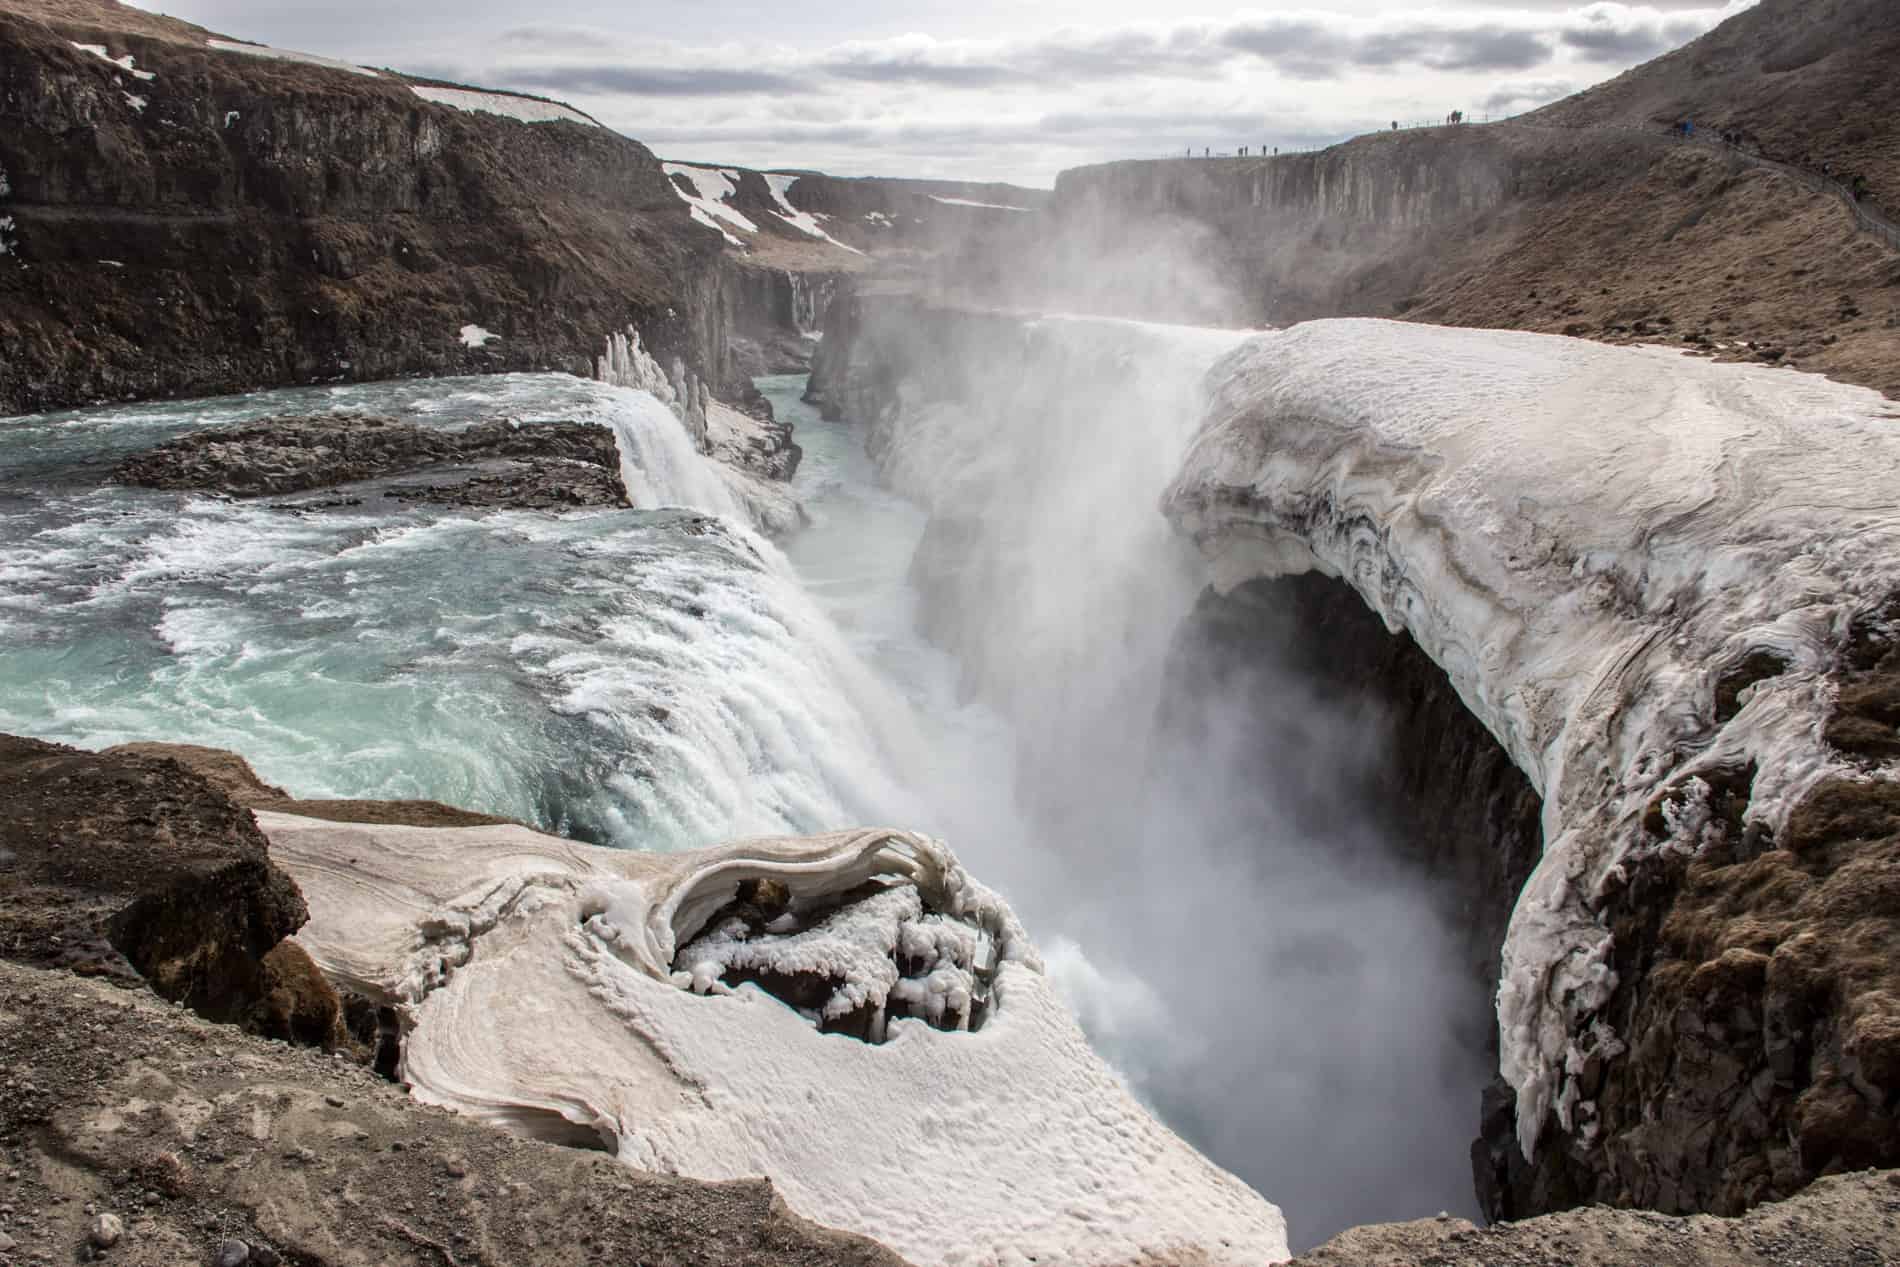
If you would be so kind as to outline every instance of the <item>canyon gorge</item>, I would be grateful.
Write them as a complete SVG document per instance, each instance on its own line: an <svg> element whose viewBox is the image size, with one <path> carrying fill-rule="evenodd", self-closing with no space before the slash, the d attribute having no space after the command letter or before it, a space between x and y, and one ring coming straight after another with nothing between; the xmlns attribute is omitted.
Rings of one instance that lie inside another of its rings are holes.
<svg viewBox="0 0 1900 1267"><path fill-rule="evenodd" d="M257 1262L458 1261L470 1226L495 1261L589 1260L586 1247L518 1187L557 1172L571 1201L656 1203L612 1247L697 1262L1395 1263L1884 1261L1900 1241L1900 704L1900 484L1900 245L1888 239L1892 147L1822 108L1900 49L1875 0L1762 1L1682 50L1515 121L1378 133L1305 155L1115 163L1064 172L1052 190L669 161L568 106L250 45L108 0L0 0L0 415L0 806L0 1017L29 1089L0 1101L13 1200L44 1247L83 1234L76 1215L153 1189L134 1242L202 1258L214 1224ZM70 1006L144 1033L142 1074L72 1083L18 1036ZM213 1041L269 1110L292 1150L243 1134L194 1051ZM371 1219L360 1143L409 1137L450 1164L382 1156L416 1218ZM1812 151L1875 176L1864 203L1799 177ZM225 1174L225 1158L308 1177L306 1207ZM1676 143L1652 125L1691 108L1744 145ZM99 982L149 988L197 1017L121 1002ZM131 1125L131 1099L205 1102Z"/></svg>

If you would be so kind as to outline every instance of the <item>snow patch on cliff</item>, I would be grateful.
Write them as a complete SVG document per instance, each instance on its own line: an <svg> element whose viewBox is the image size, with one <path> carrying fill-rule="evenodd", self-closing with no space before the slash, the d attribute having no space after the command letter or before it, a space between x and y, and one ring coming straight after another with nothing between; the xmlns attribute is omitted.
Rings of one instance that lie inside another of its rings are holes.
<svg viewBox="0 0 1900 1267"><path fill-rule="evenodd" d="M213 38L207 40L207 46L215 50L262 58L290 61L337 70L372 78L380 77L376 71L340 60L314 54Z"/></svg>
<svg viewBox="0 0 1900 1267"><path fill-rule="evenodd" d="M944 205L997 210L1012 212L1032 212L1032 208L931 195L931 200Z"/></svg>
<svg viewBox="0 0 1900 1267"><path fill-rule="evenodd" d="M703 168L677 163L665 163L661 166L676 193L688 204L694 220L720 233L728 243L743 250L747 244L728 230L729 225L749 233L758 233L758 225L727 202L736 194L739 177L737 173L725 169Z"/></svg>
<svg viewBox="0 0 1900 1267"><path fill-rule="evenodd" d="M140 80L147 81L155 80L156 76L154 72L138 70L134 68L135 57L129 54L116 58L110 56L107 46L69 41L74 48L91 54Z"/></svg>
<svg viewBox="0 0 1900 1267"><path fill-rule="evenodd" d="M1057 1262L1107 1267L1142 1260L1250 1267L1287 1258L1284 1223L1277 1208L1208 1162L1139 1106L1089 1047L1007 906L929 837L889 829L753 840L677 855L583 846L518 827L447 829L339 824L262 811L274 858L298 881L312 910L297 938L332 978L400 1009L407 1030L401 1074L417 1098L526 1134L571 1138L576 1126L596 1133L625 1165L709 1181L765 1175L803 1217L874 1237L920 1265ZM912 1009L960 1020L961 982L980 971L992 992L988 1022L979 1031L892 1018L884 1043L868 1043L815 1029L813 1019L751 984L714 988L739 960L758 974L797 978L819 972L843 997L893 998L913 983ZM693 939L758 912L753 903L767 885L776 894L775 939L711 953ZM949 967L944 990L914 980L889 981L894 957ZM794 926L859 926L850 934L800 941Z"/></svg>
<svg viewBox="0 0 1900 1267"><path fill-rule="evenodd" d="M1520 898L1506 940L1498 1004L1502 1072L1518 1092L1520 1145L1529 1156L1548 1117L1587 1138L1595 1115L1567 1067L1576 1053L1608 1037L1597 1014L1617 985L1603 908L1634 862L1659 850L1704 848L1711 822L1696 806L1711 773L1755 769L1745 827L1778 836L1792 807L1825 775L1866 778L1821 742L1833 670L1850 627L1900 589L1900 442L1889 404L1873 392L1786 370L1713 364L1661 349L1622 349L1554 336L1336 319L1260 337L1215 368L1209 417L1165 502L1171 516L1197 539L1224 583L1315 570L1347 580L1392 629L1409 631L1545 797L1545 856ZM1718 715L1718 686L1764 661L1784 667L1753 683L1733 715Z"/></svg>
<svg viewBox="0 0 1900 1267"><path fill-rule="evenodd" d="M565 104L504 93L415 85L411 89L418 97L436 104L446 105L466 112L491 114L527 123L572 122L591 127L601 126L594 120Z"/></svg>
<svg viewBox="0 0 1900 1267"><path fill-rule="evenodd" d="M791 226L808 235L828 242L854 254L864 254L857 249L834 239L823 229L818 216L798 209L791 204L787 195L790 186L800 178L793 174L765 174L764 178L779 209L773 213Z"/></svg>

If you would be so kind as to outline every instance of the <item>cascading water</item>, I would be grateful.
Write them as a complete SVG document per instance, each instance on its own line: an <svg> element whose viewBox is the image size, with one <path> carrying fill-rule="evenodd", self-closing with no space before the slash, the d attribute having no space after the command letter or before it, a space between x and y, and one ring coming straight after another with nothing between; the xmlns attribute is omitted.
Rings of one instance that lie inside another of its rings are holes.
<svg viewBox="0 0 1900 1267"><path fill-rule="evenodd" d="M870 363L907 367L868 435L882 478L929 510L913 569L924 627L960 661L966 694L996 709L1012 738L1020 796L1008 804L988 786L932 787L933 802L987 807L992 819L957 836L964 855L1004 889L1067 976L1073 1002L1098 1041L1172 1123L1287 1209L1296 1242L1311 1242L1352 1223L1472 1208L1466 1148L1485 1071L1486 1010L1429 878L1397 861L1391 827L1364 798L1382 762L1380 718L1355 715L1262 655L1268 690L1165 701L1197 675L1179 633L1207 579L1199 557L1171 532L1157 507L1203 415L1203 376L1246 335L1107 320L895 313L864 322ZM821 423L799 416L803 443Z"/></svg>
<svg viewBox="0 0 1900 1267"><path fill-rule="evenodd" d="M0 728L91 747L152 737L230 747L250 757L264 776L304 796L431 797L611 843L665 849L750 833L812 831L846 822L901 821L912 808L885 756L916 750L901 703L856 661L774 548L743 525L726 490L670 410L649 395L557 375L527 375L303 391L15 420L0 426ZM115 459L191 429L317 411L374 412L452 428L491 416L605 422L619 437L630 489L642 505L694 508L551 515L523 512L473 514L386 502L375 484L351 489L359 505L297 510L322 496L243 502L100 485Z"/></svg>
<svg viewBox="0 0 1900 1267"><path fill-rule="evenodd" d="M821 276L815 279L802 272L788 270L785 274L790 291L792 327L802 336L808 338L822 338L821 332L824 315L836 291L835 281L831 277Z"/></svg>

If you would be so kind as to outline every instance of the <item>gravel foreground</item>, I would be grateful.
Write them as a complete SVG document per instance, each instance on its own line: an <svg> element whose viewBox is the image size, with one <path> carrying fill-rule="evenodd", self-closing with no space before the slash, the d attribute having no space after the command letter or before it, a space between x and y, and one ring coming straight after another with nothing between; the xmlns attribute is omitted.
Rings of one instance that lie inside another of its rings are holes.
<svg viewBox="0 0 1900 1267"><path fill-rule="evenodd" d="M765 1181L709 1183L631 1172L600 1153L520 1140L409 1100L400 1087L320 1050L257 1038L207 1021L151 995L71 973L0 964L0 1265L104 1260L130 1265L358 1264L701 1264L728 1267L899 1267L900 1259L870 1241L817 1227L789 1213Z"/></svg>

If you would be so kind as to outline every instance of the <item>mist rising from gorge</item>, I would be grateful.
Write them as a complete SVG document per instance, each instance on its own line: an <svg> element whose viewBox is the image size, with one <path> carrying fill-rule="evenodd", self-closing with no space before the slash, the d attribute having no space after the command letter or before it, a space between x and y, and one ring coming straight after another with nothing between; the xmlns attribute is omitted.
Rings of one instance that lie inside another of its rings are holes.
<svg viewBox="0 0 1900 1267"><path fill-rule="evenodd" d="M1384 716L1303 676L1295 664L1299 631L1270 617L1253 632L1242 675L1207 660L1191 620L1208 581L1202 561L1161 516L1158 503L1201 419L1204 375L1247 334L1102 320L919 312L914 321L882 320L871 334L885 363L904 367L895 406L867 435L884 479L931 513L912 566L925 632L959 658L966 693L996 709L1012 726L1014 789L960 784L967 762L945 761L924 799L943 811L926 829L944 833L975 872L1003 891L1029 923L1092 1037L1168 1122L1286 1210L1297 1246L1358 1223L1473 1209L1467 1149L1488 1064L1485 990L1467 964L1444 887L1409 864L1380 791L1389 754Z"/></svg>

